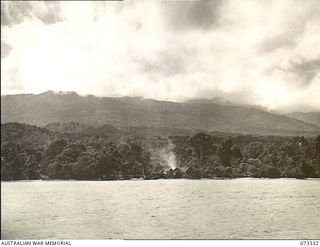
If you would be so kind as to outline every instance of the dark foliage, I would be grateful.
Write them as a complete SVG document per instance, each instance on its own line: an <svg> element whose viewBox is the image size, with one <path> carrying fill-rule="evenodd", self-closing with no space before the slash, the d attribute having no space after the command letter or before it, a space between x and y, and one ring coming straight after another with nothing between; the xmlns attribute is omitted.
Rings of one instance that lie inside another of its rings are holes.
<svg viewBox="0 0 320 247"><path fill-rule="evenodd" d="M320 135L315 138L275 136L231 136L223 135L215 136L204 133L199 133L192 136L178 136L162 137L149 135L143 136L117 133L116 138L114 132L118 130L110 126L95 127L82 125L76 123L51 125L48 129L24 124L12 123L1 124L1 179L6 181L10 180L59 179L100 180L132 179L137 178L149 179L170 178L224 178L247 177L258 177L277 178L281 177L308 178L320 177ZM172 169L160 158L169 142L174 148L169 152L174 152L177 168ZM68 131L64 131L66 125Z"/></svg>

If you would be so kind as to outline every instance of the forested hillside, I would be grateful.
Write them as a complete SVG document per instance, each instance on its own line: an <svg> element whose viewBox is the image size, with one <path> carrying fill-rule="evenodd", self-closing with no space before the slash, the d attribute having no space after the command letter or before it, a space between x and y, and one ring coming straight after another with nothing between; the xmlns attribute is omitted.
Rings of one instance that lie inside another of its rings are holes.
<svg viewBox="0 0 320 247"><path fill-rule="evenodd" d="M37 95L30 94L20 95L10 95L1 97L1 123L12 122L26 123L39 126L43 126L50 123L61 122L70 122L72 121L94 126L111 125L119 129L142 128L151 132L168 135L178 133L193 133L204 131L215 131L232 132L246 134L265 134L304 135L311 135L320 134L320 127L318 126L285 116L268 112L257 108L227 104L220 104L205 100L199 101L192 101L181 103L131 97L113 98L106 97L102 98L91 96L84 97L74 93L55 93L50 91L45 93Z"/></svg>

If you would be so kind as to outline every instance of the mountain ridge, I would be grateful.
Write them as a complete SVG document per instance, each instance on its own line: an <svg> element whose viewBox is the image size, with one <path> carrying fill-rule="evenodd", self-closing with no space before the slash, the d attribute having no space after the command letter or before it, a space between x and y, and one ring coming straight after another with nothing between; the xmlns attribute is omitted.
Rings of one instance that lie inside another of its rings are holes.
<svg viewBox="0 0 320 247"><path fill-rule="evenodd" d="M300 120L306 122L307 122L320 127L320 112L294 112L287 114L288 117Z"/></svg>
<svg viewBox="0 0 320 247"><path fill-rule="evenodd" d="M185 102L160 101L152 99L147 99L139 97L96 97L91 95L85 96L81 96L73 92L61 92L57 93L49 91L44 93L35 95L36 94L11 95L1 96L1 122L16 122L32 124L39 126L57 122L76 122L96 126L100 126L108 124L117 127L139 127L143 126L153 129L159 128L199 130L262 134L294 134L313 133L318 134L320 131L320 127L313 124L286 116L265 111L254 107L214 103L209 101Z"/></svg>

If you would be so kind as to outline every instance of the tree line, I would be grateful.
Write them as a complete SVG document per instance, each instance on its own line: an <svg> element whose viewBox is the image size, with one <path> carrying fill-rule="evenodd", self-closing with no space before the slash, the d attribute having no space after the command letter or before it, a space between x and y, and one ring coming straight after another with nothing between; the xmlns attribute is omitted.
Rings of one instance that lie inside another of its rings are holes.
<svg viewBox="0 0 320 247"><path fill-rule="evenodd" d="M178 178L225 178L248 177L262 177L273 178L286 177L299 178L320 177L320 137L266 136L234 135L230 137L227 133L223 136L211 135L207 133L200 133L190 136L154 136L124 135L113 138L111 128L103 128L96 132L93 126L90 132L80 131L76 133L50 130L44 127L15 123L1 124L1 179L6 181L15 180L57 179L99 180L138 179ZM173 151L176 158L176 169L171 169L159 155L160 151L168 144L168 140L174 145Z"/></svg>

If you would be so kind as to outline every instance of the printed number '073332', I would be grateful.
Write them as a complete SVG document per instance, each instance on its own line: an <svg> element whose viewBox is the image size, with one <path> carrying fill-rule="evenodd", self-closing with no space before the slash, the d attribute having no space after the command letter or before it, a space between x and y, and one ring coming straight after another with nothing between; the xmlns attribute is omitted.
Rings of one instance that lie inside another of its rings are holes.
<svg viewBox="0 0 320 247"><path fill-rule="evenodd" d="M306 240L302 240L304 241L300 241L300 245L305 246L318 246L319 244L319 242L318 241L308 240L310 241Z"/></svg>

